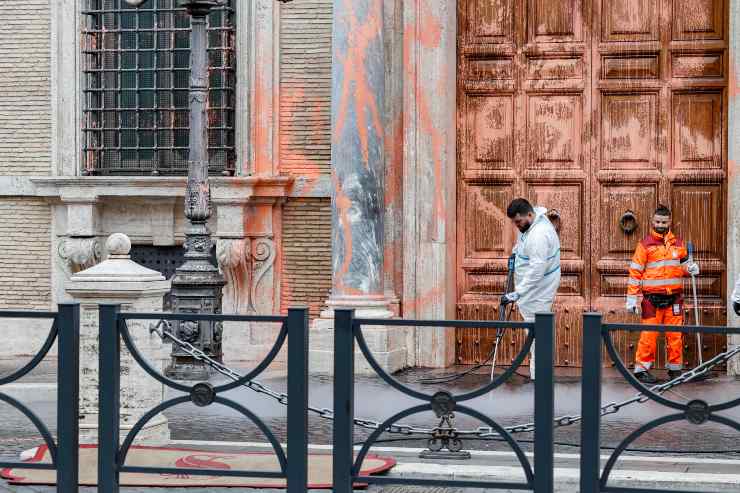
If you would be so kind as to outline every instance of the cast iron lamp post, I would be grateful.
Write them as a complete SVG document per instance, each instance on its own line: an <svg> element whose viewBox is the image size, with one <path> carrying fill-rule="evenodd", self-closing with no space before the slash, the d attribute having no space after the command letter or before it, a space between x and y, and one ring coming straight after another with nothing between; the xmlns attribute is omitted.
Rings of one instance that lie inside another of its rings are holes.
<svg viewBox="0 0 740 493"><path fill-rule="evenodd" d="M217 267L211 263L210 254L213 244L207 222L211 214L210 188L208 177L209 166L208 145L208 57L207 18L213 8L223 5L226 0L178 0L179 6L186 8L191 20L189 107L189 143L188 176L185 200L185 215L188 221L185 232L185 262L177 269L172 281L172 303L174 312L207 314L222 313L222 291L225 281ZM174 334L180 339L188 342L218 361L222 361L222 322L204 321L182 321L173 323ZM193 380L206 380L210 374L209 367L191 357L174 344L171 354L172 360L165 372L171 378ZM148 0L125 0L127 4L138 8ZM292 0L277 0L286 3Z"/></svg>

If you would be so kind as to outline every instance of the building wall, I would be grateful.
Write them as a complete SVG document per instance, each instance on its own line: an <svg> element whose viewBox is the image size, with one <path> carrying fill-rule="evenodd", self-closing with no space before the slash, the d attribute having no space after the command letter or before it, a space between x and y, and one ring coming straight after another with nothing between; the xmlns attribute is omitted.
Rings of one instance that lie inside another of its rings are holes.
<svg viewBox="0 0 740 493"><path fill-rule="evenodd" d="M0 63L0 175L13 175L48 174L50 169L51 112L50 101L50 9L49 0L1 0L0 5Z"/></svg>
<svg viewBox="0 0 740 493"><path fill-rule="evenodd" d="M280 46L280 165L281 171L301 175L329 174L331 153L330 139L331 121L330 103L331 99L331 68L332 0L303 0L283 5L281 9Z"/></svg>
<svg viewBox="0 0 740 493"><path fill-rule="evenodd" d="M729 66L728 143L728 216L727 247L727 291L728 324L737 327L740 323L740 317L735 315L730 298L735 282L740 276L740 210L740 121L740 101L738 97L738 81L740 81L740 73L738 65L734 58L740 49L740 2L732 0L729 7L729 40L730 62ZM740 376L740 357L735 357L728 365L728 372L733 375ZM728 337L728 350L740 344L740 335L733 335Z"/></svg>
<svg viewBox="0 0 740 493"><path fill-rule="evenodd" d="M50 206L40 199L4 197L0 199L0 240L0 271L2 275L0 285L0 309L36 309L45 310L49 309L51 300L51 281L50 277L51 263L51 215Z"/></svg>
<svg viewBox="0 0 740 493"><path fill-rule="evenodd" d="M305 0L286 4L281 7L280 35L280 171L294 176L298 181L314 184L300 189L285 205L283 211L283 239L281 307L284 312L290 306L309 305L311 318L318 316L331 291L331 208L329 190L316 184L328 180L331 174L331 76L332 0Z"/></svg>
<svg viewBox="0 0 740 493"><path fill-rule="evenodd" d="M306 305L310 308L310 316L315 319L330 294L331 286L331 206L329 199L319 198L290 199L284 206L283 225L283 279L281 293L281 306L284 312L291 306Z"/></svg>

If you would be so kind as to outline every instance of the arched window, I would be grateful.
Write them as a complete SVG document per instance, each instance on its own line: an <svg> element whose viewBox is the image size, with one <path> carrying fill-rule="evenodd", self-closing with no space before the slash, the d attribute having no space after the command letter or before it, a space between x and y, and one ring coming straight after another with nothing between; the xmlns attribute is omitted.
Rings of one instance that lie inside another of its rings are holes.
<svg viewBox="0 0 740 493"><path fill-rule="evenodd" d="M82 123L83 173L102 175L181 175L187 172L188 144L188 103L190 39L190 17L176 0L150 0L139 8L130 7L124 0L83 0L82 19L83 119ZM209 66L210 80L208 125L210 173L233 174L235 165L235 101L236 97L235 0L231 0L225 5L214 9L208 20Z"/></svg>

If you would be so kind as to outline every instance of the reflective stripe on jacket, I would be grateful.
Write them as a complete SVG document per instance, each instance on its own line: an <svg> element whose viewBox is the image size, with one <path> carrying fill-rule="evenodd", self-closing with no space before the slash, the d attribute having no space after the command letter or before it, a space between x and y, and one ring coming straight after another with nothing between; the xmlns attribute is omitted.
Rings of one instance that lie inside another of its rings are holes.
<svg viewBox="0 0 740 493"><path fill-rule="evenodd" d="M688 261L688 253L681 239L674 236L670 231L663 236L653 230L649 235L639 242L629 265L629 276L627 293L628 297L635 297L641 293L654 294L671 294L681 292L683 285L682 279L687 275L685 266Z"/></svg>

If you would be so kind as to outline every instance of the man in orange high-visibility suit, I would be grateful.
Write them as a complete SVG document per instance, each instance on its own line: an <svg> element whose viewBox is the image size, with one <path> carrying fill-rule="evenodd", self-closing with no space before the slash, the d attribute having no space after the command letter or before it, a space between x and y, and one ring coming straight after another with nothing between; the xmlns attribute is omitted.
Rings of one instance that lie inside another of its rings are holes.
<svg viewBox="0 0 740 493"><path fill-rule="evenodd" d="M694 262L689 262L687 250L682 240L678 238L670 231L671 221L671 212L667 207L659 205L652 219L652 230L637 246L629 267L629 277L627 293L626 307L629 312L642 315L641 323L651 325L683 325L683 276L699 274L699 266ZM655 360L658 333L653 331L645 331L640 334L635 360L635 376L643 383L652 384L658 381L649 371ZM683 364L683 347L682 334L678 332L665 332L668 352L668 375L670 380L680 375ZM637 298L640 293L643 297L640 310L637 304Z"/></svg>

